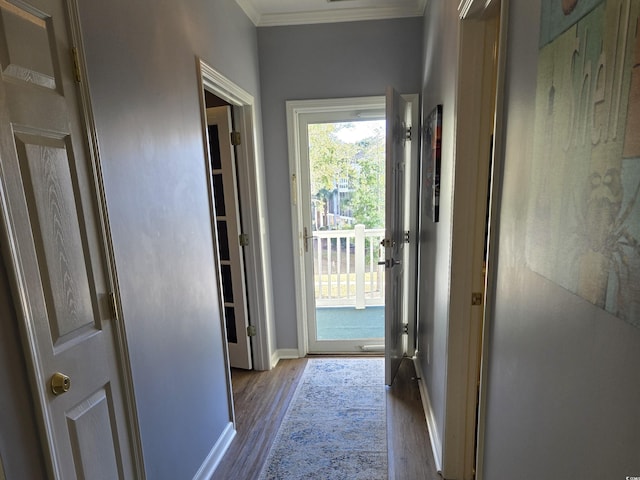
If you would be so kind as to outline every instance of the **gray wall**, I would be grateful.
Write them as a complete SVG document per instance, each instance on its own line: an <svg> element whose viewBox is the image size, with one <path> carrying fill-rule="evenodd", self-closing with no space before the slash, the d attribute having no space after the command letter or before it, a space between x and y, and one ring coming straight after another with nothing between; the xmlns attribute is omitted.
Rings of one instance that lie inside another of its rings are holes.
<svg viewBox="0 0 640 480"><path fill-rule="evenodd" d="M296 308L293 292L294 276L287 137L285 102L289 100L314 99L383 95L388 84L402 93L418 93L420 85L420 56L422 37L422 22L419 17L399 20L258 28L258 35L265 147L265 164L271 239L274 301L278 348L297 348Z"/></svg>
<svg viewBox="0 0 640 480"><path fill-rule="evenodd" d="M211 228L200 109L195 58L196 54L259 100L256 29L233 0L175 2L163 0L115 1L79 0L79 5L109 211L136 394L145 461L148 479L191 479L218 439L229 418Z"/></svg>
<svg viewBox="0 0 640 480"><path fill-rule="evenodd" d="M436 423L437 435L442 443L444 432L447 356L447 347L449 328L450 290L450 264L452 245L451 237L453 205L454 159L458 40L458 22L457 3L446 0L436 0L428 3L424 19L424 38L422 92L423 120L438 103L443 105L440 217L438 224L428 220L421 225L420 240L421 257L420 264L418 339L419 351L418 356L428 391Z"/></svg>
<svg viewBox="0 0 640 480"><path fill-rule="evenodd" d="M540 8L540 1L511 2L509 29L509 48L505 97L506 152L504 162L504 186L499 219L499 252L494 314L490 321L488 362L487 422L484 478L491 480L521 479L525 480L578 478L587 480L616 479L640 475L640 385L638 369L640 365L640 330L611 315L533 272L525 264L525 240L527 208L531 194L530 174L536 167L532 155Z"/></svg>

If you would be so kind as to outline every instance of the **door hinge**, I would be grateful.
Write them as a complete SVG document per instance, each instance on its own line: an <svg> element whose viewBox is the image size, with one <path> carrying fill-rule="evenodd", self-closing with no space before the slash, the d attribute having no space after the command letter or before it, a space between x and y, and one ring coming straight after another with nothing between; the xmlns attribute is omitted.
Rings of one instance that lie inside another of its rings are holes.
<svg viewBox="0 0 640 480"><path fill-rule="evenodd" d="M77 83L80 83L82 78L80 68L78 52L77 46L76 48L75 46L71 48L71 52L74 66L74 77Z"/></svg>
<svg viewBox="0 0 640 480"><path fill-rule="evenodd" d="M482 292L473 292L472 295L472 305L474 306L478 305L482 305L483 301L483 296Z"/></svg>
<svg viewBox="0 0 640 480"><path fill-rule="evenodd" d="M408 230L404 232L404 243L410 243L410 231Z"/></svg>
<svg viewBox="0 0 640 480"><path fill-rule="evenodd" d="M239 235L239 243L241 247L245 247L249 245L249 238L248 234L244 234L244 233Z"/></svg>
<svg viewBox="0 0 640 480"><path fill-rule="evenodd" d="M403 327L403 331L401 332L405 335L408 335L409 333L409 324L407 323L403 323L402 325Z"/></svg>
<svg viewBox="0 0 640 480"><path fill-rule="evenodd" d="M247 328L247 336L251 337L257 335L257 331L255 326L253 325L248 325Z"/></svg>
<svg viewBox="0 0 640 480"><path fill-rule="evenodd" d="M109 307L111 311L111 317L116 320L119 320L118 313L118 309L117 298L115 292L110 292L109 295Z"/></svg>
<svg viewBox="0 0 640 480"><path fill-rule="evenodd" d="M412 126L408 126L406 129L405 140L408 141L412 141Z"/></svg>
<svg viewBox="0 0 640 480"><path fill-rule="evenodd" d="M241 144L241 136L240 132L236 131L232 131L230 134L231 142L232 145L237 146Z"/></svg>

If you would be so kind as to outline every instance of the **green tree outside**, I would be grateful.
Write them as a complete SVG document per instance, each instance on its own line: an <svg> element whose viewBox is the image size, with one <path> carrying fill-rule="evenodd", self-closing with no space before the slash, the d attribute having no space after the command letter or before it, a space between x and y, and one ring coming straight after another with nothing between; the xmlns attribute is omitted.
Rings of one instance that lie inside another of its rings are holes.
<svg viewBox="0 0 640 480"><path fill-rule="evenodd" d="M384 228L385 162L384 121L368 121L370 128L365 136L355 140L345 133L354 128L354 122L313 124L308 126L309 154L311 169L311 194L325 214L330 209L329 204L337 194L340 212L350 212L354 224L364 224L366 228Z"/></svg>

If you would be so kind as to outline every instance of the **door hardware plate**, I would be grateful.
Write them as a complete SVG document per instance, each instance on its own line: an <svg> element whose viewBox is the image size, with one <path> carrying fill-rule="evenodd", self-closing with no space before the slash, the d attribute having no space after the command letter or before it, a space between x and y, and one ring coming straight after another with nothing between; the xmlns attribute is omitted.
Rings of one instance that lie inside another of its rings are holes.
<svg viewBox="0 0 640 480"><path fill-rule="evenodd" d="M483 294L480 292L473 292L472 295L472 304L473 306L482 305L483 301Z"/></svg>

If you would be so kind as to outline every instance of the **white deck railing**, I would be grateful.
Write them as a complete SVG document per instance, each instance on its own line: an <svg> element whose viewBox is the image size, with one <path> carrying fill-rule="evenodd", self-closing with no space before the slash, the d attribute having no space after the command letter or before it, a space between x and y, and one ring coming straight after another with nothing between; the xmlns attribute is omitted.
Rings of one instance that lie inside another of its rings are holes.
<svg viewBox="0 0 640 480"><path fill-rule="evenodd" d="M358 310L368 305L384 305L384 266L377 263L384 260L384 250L381 243L385 233L384 229L365 229L364 225L356 225L353 230L313 231L315 297L317 306L335 306L354 305Z"/></svg>

